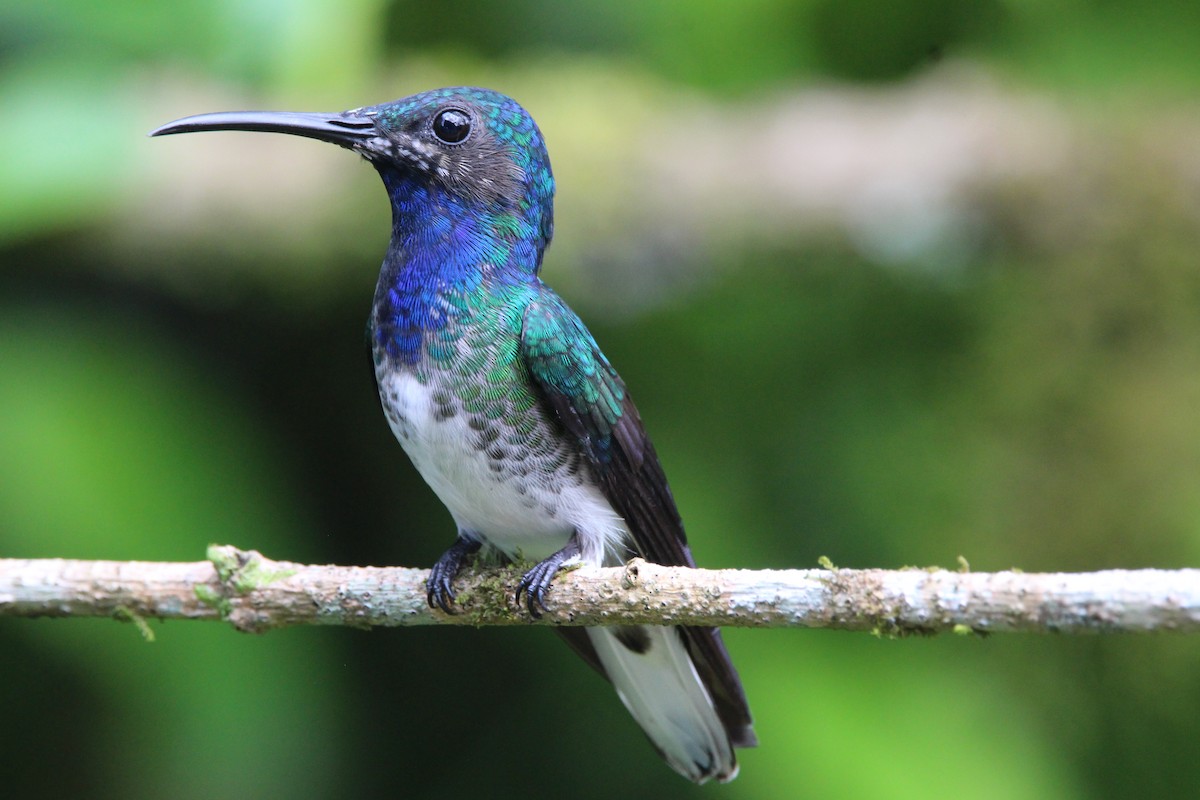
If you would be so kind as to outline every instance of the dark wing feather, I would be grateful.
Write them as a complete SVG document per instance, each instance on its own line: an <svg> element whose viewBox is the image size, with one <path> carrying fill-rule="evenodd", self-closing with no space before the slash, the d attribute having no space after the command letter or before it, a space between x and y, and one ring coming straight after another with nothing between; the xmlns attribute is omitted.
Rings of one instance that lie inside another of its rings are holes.
<svg viewBox="0 0 1200 800"><path fill-rule="evenodd" d="M538 299L529 304L523 319L521 352L534 384L538 387L545 404L579 442L607 499L626 522L638 554L649 561L670 566L695 567L680 516L660 462L625 386L580 320L553 291L544 288ZM713 698L719 715L736 747L748 747L756 744L745 694L717 628L682 627L688 647L698 672Z"/></svg>

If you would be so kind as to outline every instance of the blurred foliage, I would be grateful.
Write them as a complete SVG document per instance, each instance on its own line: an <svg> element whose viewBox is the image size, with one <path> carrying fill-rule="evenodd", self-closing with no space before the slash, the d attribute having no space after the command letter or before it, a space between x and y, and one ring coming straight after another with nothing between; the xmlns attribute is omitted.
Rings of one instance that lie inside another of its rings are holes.
<svg viewBox="0 0 1200 800"><path fill-rule="evenodd" d="M559 246L551 250L545 275L580 309L633 390L664 460L702 564L803 568L824 554L841 566L952 565L960 553L978 570L1194 566L1200 558L1200 293L1197 154L1200 14L1192 3L820 0L589 2L179 2L11 0L0 7L0 186L0 556L197 560L213 540L260 549L276 557L330 562L429 564L452 539L451 521L403 458L380 415L360 337L388 213L370 171L333 149L265 137L148 143L145 130L179 115L242 105L337 109L443 84L480 83L534 97L560 167ZM523 796L568 786L573 797L696 795L659 762L611 693L551 637L535 630L285 631L254 639L211 625L155 624L155 644L109 621L4 621L0 626L0 773L12 797ZM821 631L729 631L764 744L744 754L741 778L718 791L731 797L1111 798L1196 796L1200 643L1177 638L1005 637L888 642ZM849 95L871 84L881 99L930 73L968 63L1046 102L1086 136L1048 173L980 187L970 201L976 229L948 268L934 249L882 260L838 224L784 226L787 236L688 231L683 213L655 233L643 221L699 198L629 191L632 169L693 135L668 98L708 121L815 84Z"/></svg>

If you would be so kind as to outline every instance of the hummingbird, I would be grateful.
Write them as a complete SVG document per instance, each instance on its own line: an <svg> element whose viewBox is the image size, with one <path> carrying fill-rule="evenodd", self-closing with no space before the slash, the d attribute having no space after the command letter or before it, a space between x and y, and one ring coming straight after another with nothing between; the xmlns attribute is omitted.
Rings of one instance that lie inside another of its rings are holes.
<svg viewBox="0 0 1200 800"><path fill-rule="evenodd" d="M577 565L615 566L634 556L665 565L695 567L680 515L662 467L626 386L575 312L539 278L544 255L553 235L554 180L543 136L529 113L510 97L484 88L435 89L391 102L338 113L224 112L186 117L153 130L151 136L203 131L262 131L303 136L338 145L359 154L378 171L391 202L392 230L369 316L368 337L380 399L390 428L422 476L450 512L458 537L432 567L426 589L430 606L453 614L455 574L477 554L536 562L519 581L515 599L537 618L559 570ZM757 744L743 687L716 627L629 626L555 629L573 649L612 683L623 703L668 765L693 782L732 780L738 771L735 749Z"/></svg>

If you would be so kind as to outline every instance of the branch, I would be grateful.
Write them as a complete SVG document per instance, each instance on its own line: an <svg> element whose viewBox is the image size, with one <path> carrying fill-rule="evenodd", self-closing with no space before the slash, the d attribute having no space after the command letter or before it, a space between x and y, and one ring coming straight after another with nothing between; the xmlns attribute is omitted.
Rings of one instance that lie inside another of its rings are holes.
<svg viewBox="0 0 1200 800"><path fill-rule="evenodd" d="M138 621L148 618L226 620L242 631L257 632L290 625L397 626L437 624L481 625L551 625L678 624L753 627L822 627L899 635L915 633L1200 631L1200 570L1137 570L1071 574L975 573L940 570L711 570L665 567L637 559L620 568L580 569L559 576L547 598L548 613L536 621L512 601L520 568L468 569L456 582L459 614L451 615L429 609L425 595L426 569L318 566L276 561L228 546L212 546L208 562L180 563L0 559L0 616L106 616Z"/></svg>

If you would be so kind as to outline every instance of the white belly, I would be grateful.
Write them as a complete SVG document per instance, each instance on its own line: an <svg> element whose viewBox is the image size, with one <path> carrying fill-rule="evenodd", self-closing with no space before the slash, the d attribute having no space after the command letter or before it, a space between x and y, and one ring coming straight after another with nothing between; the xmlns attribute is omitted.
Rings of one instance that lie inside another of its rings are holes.
<svg viewBox="0 0 1200 800"><path fill-rule="evenodd" d="M438 408L433 399L433 389L420 383L413 375L399 372L378 376L390 426L419 472L447 507L460 530L474 535L509 556L540 561L565 545L572 532L578 532L585 562L600 565L607 554L624 560L617 545L626 538L624 523L586 473L569 473L562 462L546 456L525 458L519 465L511 459L496 459L478 445L479 431L471 427L468 413L460 407L448 418L438 419Z"/></svg>

